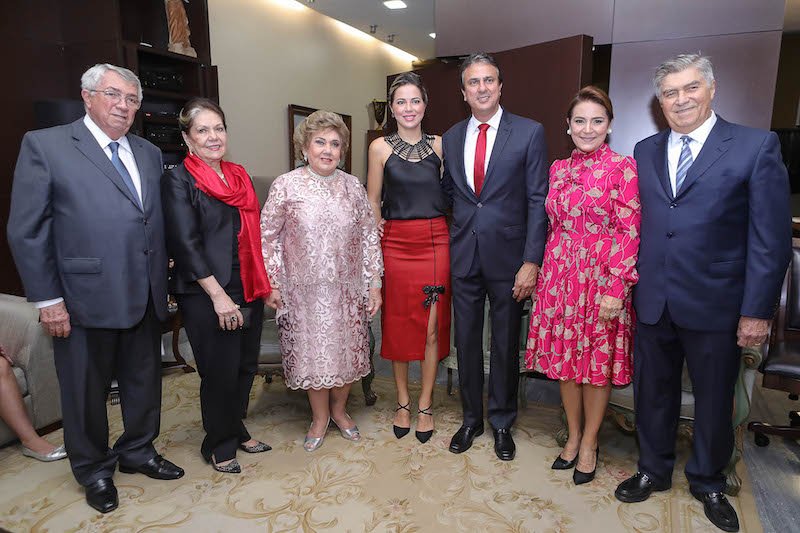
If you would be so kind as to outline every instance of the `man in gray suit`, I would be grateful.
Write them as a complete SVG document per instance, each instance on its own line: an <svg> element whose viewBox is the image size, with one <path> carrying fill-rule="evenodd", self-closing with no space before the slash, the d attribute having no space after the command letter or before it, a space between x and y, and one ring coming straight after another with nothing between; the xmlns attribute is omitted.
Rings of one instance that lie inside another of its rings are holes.
<svg viewBox="0 0 800 533"><path fill-rule="evenodd" d="M128 133L143 95L139 79L130 70L107 64L97 64L86 71L81 78L81 93L87 115L71 124L29 132L24 136L15 170L8 228L8 240L29 301L39 307L41 324L53 338L55 362L61 391L65 443L75 479L85 487L87 503L102 513L118 507L117 491L111 479L118 461L122 472L141 473L157 479L177 479L184 471L157 454L152 442L159 433L161 398L159 321L167 319L167 265L159 182L162 171L161 152L149 142ZM114 376L118 380L125 431L110 450L105 402L107 391Z"/></svg>

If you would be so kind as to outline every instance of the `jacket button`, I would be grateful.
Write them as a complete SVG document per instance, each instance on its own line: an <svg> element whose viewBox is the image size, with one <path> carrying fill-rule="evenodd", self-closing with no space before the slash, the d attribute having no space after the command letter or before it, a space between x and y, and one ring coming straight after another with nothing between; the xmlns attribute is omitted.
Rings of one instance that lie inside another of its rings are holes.
<svg viewBox="0 0 800 533"><path fill-rule="evenodd" d="M672 209L678 206L677 205L675 202L671 202L673 203L669 203L671 204L669 205L670 209Z"/></svg>
<svg viewBox="0 0 800 533"><path fill-rule="evenodd" d="M145 255L148 255L149 254L149 250L145 250L143 251Z"/></svg>
<svg viewBox="0 0 800 533"><path fill-rule="evenodd" d="M479 202L477 205L478 208L482 208L482 203Z"/></svg>
<svg viewBox="0 0 800 533"><path fill-rule="evenodd" d="M475 230L473 230L471 231L472 235L476 235L476 234Z"/></svg>
<svg viewBox="0 0 800 533"><path fill-rule="evenodd" d="M666 234L667 238L672 238L674 234L673 232L669 232Z"/></svg>

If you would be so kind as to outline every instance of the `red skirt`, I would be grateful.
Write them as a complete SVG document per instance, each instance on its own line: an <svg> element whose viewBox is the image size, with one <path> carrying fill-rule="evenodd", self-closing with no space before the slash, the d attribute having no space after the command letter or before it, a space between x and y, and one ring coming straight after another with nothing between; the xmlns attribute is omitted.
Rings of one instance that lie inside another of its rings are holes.
<svg viewBox="0 0 800 533"><path fill-rule="evenodd" d="M391 220L386 222L382 244L384 266L381 356L386 359L400 361L424 360L426 336L430 310L434 302L437 313L438 345L438 356L440 360L447 356L450 348L451 302L449 235L444 216L435 219Z"/></svg>

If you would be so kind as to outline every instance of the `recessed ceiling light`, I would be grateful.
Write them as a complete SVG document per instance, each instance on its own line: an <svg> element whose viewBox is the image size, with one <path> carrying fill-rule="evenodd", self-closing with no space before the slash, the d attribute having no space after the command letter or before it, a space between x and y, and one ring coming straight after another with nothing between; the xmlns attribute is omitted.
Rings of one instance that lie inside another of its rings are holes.
<svg viewBox="0 0 800 533"><path fill-rule="evenodd" d="M388 0L383 2L384 5L389 9L402 9L407 8L407 6L405 2L401 0Z"/></svg>
<svg viewBox="0 0 800 533"><path fill-rule="evenodd" d="M429 36L434 39L436 38L436 33L434 32L432 33L430 33Z"/></svg>

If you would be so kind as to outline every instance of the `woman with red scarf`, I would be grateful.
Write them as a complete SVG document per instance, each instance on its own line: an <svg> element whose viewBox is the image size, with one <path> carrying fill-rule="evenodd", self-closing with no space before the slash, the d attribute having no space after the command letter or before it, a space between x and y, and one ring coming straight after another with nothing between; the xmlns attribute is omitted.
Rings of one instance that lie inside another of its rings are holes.
<svg viewBox="0 0 800 533"><path fill-rule="evenodd" d="M202 456L219 472L239 473L241 468L236 459L237 448L252 453L269 451L269 446L252 438L243 424L252 384L257 368L265 298L270 294L271 288L261 257L258 200L249 176L243 167L224 160L227 138L225 116L218 104L206 98L197 98L188 102L181 111L178 121L189 152L182 164L166 172L162 178L162 196L168 251L175 264L170 279L170 291L176 298L201 378L201 411L206 436L201 447Z"/></svg>

